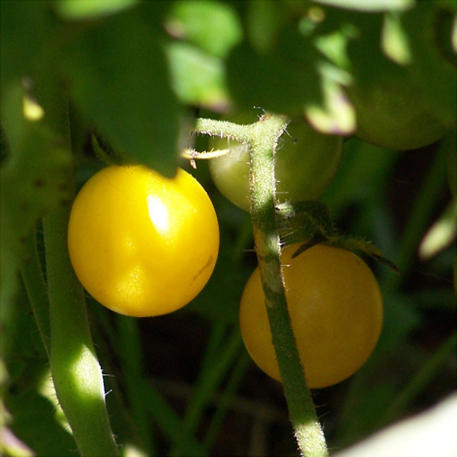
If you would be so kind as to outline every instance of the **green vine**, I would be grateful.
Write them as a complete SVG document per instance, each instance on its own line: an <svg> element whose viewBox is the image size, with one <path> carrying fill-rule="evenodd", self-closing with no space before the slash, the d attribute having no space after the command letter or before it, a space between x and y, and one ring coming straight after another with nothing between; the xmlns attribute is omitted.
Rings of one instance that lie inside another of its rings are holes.
<svg viewBox="0 0 457 457"><path fill-rule="evenodd" d="M66 231L69 212L67 208L61 208L46 217L44 221L44 229L49 300L50 304L50 322L51 334L50 357L51 371L57 396L70 425L81 456L118 456L118 451L111 430L106 409L102 374L92 342L87 317L82 288L74 274L68 257L66 243Z"/></svg>
<svg viewBox="0 0 457 457"><path fill-rule="evenodd" d="M206 119L199 119L195 128L196 132L214 136L227 137L250 145L250 190L251 212L257 256L262 279L272 336L294 433L302 455L308 457L323 457L328 455L324 435L318 420L309 390L306 384L303 368L300 361L288 313L280 258L281 244L275 207L275 152L278 139L287 127L287 120L280 116L267 114L254 124L246 125L239 125L224 121L217 121Z"/></svg>
<svg viewBox="0 0 457 457"><path fill-rule="evenodd" d="M45 297L43 278L34 244L35 240L30 241L31 265L23 268L22 274L43 340L49 356L52 377L57 397L72 430L80 455L84 457L97 456L118 456L119 452L112 433L105 402L105 395L102 371L93 346L87 315L83 290L73 271L68 254L67 243L67 227L71 204L62 202L60 206L49 213L43 220L46 265L47 297ZM48 121L59 133L65 144L70 148L70 136L69 113L65 102L66 98L63 90L55 92L63 96L59 103L55 104L54 109L47 112ZM49 319L43 310L47 307L49 311Z"/></svg>

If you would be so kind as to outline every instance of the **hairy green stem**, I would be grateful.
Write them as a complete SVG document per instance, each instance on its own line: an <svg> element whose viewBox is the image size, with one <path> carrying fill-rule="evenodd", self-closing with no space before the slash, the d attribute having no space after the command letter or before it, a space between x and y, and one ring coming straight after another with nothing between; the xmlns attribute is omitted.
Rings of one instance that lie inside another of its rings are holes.
<svg viewBox="0 0 457 457"><path fill-rule="evenodd" d="M255 140L251 144L250 189L251 213L254 229L254 237L261 276L266 300L266 304L274 345L291 419L302 455L307 456L319 457L328 455L323 432L317 419L313 402L305 381L304 372L300 360L290 322L286 300L284 282L280 260L281 248L275 220L275 150L278 139L287 125L284 119L278 116L271 116L255 125Z"/></svg>
<svg viewBox="0 0 457 457"><path fill-rule="evenodd" d="M51 372L58 400L72 429L80 455L84 457L94 456L118 456L119 452L112 433L107 413L102 372L94 349L89 327L83 289L75 275L70 262L67 245L67 228L70 211L70 205L63 204L52 212L43 220L46 261L47 282L49 299L50 343L50 360ZM56 97L55 103L48 111L47 115L53 128L57 130L69 149L71 144L68 112L64 90L52 94Z"/></svg>
<svg viewBox="0 0 457 457"><path fill-rule="evenodd" d="M51 334L50 357L51 371L58 399L72 429L81 456L117 456L118 452L110 427L105 403L102 373L94 350L90 333L82 288L74 274L68 257L66 239L69 208L61 208L46 217L44 223L48 287L50 304L50 320Z"/></svg>
<svg viewBox="0 0 457 457"><path fill-rule="evenodd" d="M266 305L275 349L289 411L290 418L294 428L296 438L302 455L308 457L323 457L328 455L324 434L318 421L310 393L305 381L304 373L297 350L288 312L280 256L281 252L280 241L276 225L275 202L275 151L277 142L287 125L287 121L280 116L265 115L257 123L245 126L240 126L223 121L214 121L206 119L199 119L196 126L197 132L215 136L227 137L250 144L250 191L251 211L256 249L266 301Z"/></svg>
<svg viewBox="0 0 457 457"><path fill-rule="evenodd" d="M222 138L232 139L242 143L250 143L252 139L251 125L240 125L229 122L209 119L198 118L194 130L199 133L214 136L218 136Z"/></svg>

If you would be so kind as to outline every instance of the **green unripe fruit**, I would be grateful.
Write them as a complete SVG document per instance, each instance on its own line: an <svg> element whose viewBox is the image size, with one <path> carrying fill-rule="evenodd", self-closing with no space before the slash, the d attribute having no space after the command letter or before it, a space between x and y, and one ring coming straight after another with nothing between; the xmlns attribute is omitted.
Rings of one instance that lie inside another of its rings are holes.
<svg viewBox="0 0 457 457"><path fill-rule="evenodd" d="M305 120L290 124L287 130L290 136L284 134L281 138L276 153L276 177L277 183L276 192L278 201L301 201L315 199L320 195L333 177L339 163L341 152L342 138L337 136L325 135L316 132ZM249 211L249 146L232 140L220 139L213 139L210 146L215 149L221 149L230 148L231 152L221 157L210 160L209 165L211 176L216 186L223 195L240 208Z"/></svg>
<svg viewBox="0 0 457 457"><path fill-rule="evenodd" d="M396 150L406 150L419 148L433 143L441 138L446 133L446 127L422 105L415 86L406 79L393 75L366 84L359 84L352 87L347 91L356 111L357 125L356 134L363 140L381 147Z"/></svg>

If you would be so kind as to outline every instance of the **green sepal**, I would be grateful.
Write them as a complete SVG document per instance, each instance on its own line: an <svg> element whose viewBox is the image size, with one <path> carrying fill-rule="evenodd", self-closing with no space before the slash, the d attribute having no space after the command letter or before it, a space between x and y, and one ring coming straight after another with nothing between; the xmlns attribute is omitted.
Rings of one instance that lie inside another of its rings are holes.
<svg viewBox="0 0 457 457"><path fill-rule="evenodd" d="M289 202L280 203L276 205L276 222L282 245L288 245L307 240L307 244L312 245L313 241L317 239L321 242L336 234L335 228L326 205L318 201L310 200L293 203Z"/></svg>
<svg viewBox="0 0 457 457"><path fill-rule="evenodd" d="M301 253L318 244L329 244L327 243L329 239L322 234L323 233L316 232L312 239L311 240L304 243L293 253L292 258L294 258L301 254Z"/></svg>
<svg viewBox="0 0 457 457"><path fill-rule="evenodd" d="M292 258L296 257L306 250L317 244L324 244L330 246L337 247L353 251L360 252L389 267L399 274L399 268L391 261L383 256L381 252L372 242L352 237L346 237L338 234L336 227L331 218L327 206L321 202L317 201L303 201L294 203L289 202L281 203L276 205L276 220L278 232L280 236L282 246L286 246L297 243L302 243L298 249L293 253Z"/></svg>
<svg viewBox="0 0 457 457"><path fill-rule="evenodd" d="M400 273L400 271L396 264L382 255L381 251L370 241L365 240L351 237L336 237L333 239L329 239L325 244L335 247L339 247L347 250L360 252L377 261L389 267L395 271L395 272Z"/></svg>

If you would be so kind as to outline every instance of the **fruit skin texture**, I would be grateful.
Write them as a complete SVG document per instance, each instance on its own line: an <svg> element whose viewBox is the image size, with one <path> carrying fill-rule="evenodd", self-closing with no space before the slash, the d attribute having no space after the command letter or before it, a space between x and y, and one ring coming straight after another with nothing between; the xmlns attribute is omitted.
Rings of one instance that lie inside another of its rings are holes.
<svg viewBox="0 0 457 457"><path fill-rule="evenodd" d="M285 135L282 138L282 147L277 148L276 157L277 197L280 202L288 200L294 202L314 199L319 196L333 177L340 161L342 141L342 137L319 134L312 128L304 120L292 124L287 128L291 138ZM219 191L233 203L242 209L249 211L249 150L247 145L231 140L230 141L218 139L212 141L211 146L215 149L231 148L231 153L209 161L209 167L212 178Z"/></svg>
<svg viewBox="0 0 457 457"><path fill-rule="evenodd" d="M187 304L202 290L212 273L217 259L219 244L219 231L217 219L213 206L206 192L194 178L182 169L178 169L176 176L170 180L143 165L127 166L110 166L101 170L87 181L75 199L71 212L68 229L68 245L70 257L75 273L88 292L98 301L109 309L125 315L141 317L162 315L176 310Z"/></svg>
<svg viewBox="0 0 457 457"><path fill-rule="evenodd" d="M365 362L375 347L381 331L383 316L382 298L376 279L366 264L357 256L349 251L317 244L294 259L290 258L300 244L294 244L283 249L282 260L289 314L299 353L304 369L307 383L310 388L322 388L338 383L356 372ZM241 300L240 313L241 334L248 352L255 362L263 371L276 380L280 380L280 375L271 339L271 335L261 282L259 269L257 267L246 284Z"/></svg>

